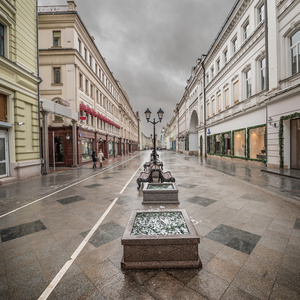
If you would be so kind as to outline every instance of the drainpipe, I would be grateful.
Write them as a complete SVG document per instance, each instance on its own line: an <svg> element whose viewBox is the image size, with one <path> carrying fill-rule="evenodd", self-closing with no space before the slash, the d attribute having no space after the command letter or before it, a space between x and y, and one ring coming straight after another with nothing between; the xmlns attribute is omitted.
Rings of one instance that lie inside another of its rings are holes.
<svg viewBox="0 0 300 300"><path fill-rule="evenodd" d="M265 11L264 9L265 25L264 23L265 31L265 49L266 67L266 90L268 93L269 89L269 55L268 36L268 17L267 0L264 0L264 5ZM267 167L268 159L268 127L267 129L268 123L268 106L266 103L266 165Z"/></svg>
<svg viewBox="0 0 300 300"><path fill-rule="evenodd" d="M39 131L38 129L39 135L39 147L41 166L41 175L43 175L43 162L41 148L42 150L41 144L42 146L41 139L41 135L40 116L40 85L42 81L42 80L39 76L39 45L38 26L38 0L36 0L36 26L37 44L37 77L39 78L38 87L38 121Z"/></svg>
<svg viewBox="0 0 300 300"><path fill-rule="evenodd" d="M265 21L265 48L266 66L266 91L269 91L269 57L268 36L268 21L267 4L267 0L264 0L264 5L265 9L264 13Z"/></svg>
<svg viewBox="0 0 300 300"><path fill-rule="evenodd" d="M203 73L203 102L204 120L204 150L205 158L207 158L207 141L206 124L206 90L205 73L205 68L204 63L205 57L208 55L204 54L203 53L201 62Z"/></svg>

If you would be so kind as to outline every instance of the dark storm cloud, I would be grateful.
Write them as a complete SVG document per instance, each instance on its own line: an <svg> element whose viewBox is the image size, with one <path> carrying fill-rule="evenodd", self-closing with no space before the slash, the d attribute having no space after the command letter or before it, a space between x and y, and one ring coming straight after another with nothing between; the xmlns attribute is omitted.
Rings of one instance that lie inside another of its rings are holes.
<svg viewBox="0 0 300 300"><path fill-rule="evenodd" d="M106 59L107 63L115 78L121 82L129 97L134 111L139 111L142 120L143 132L148 135L152 132L152 125L145 123L144 111L148 106L153 113L153 117L157 117L156 112L160 107L166 112L163 121L163 126L171 119L176 104L182 97L186 84L186 80L190 77L191 69L196 63L198 57L207 52L236 0L90 0L76 0L77 9L90 34L95 37L95 41L101 53ZM39 0L39 5L66 4L66 1L56 0L51 1Z"/></svg>

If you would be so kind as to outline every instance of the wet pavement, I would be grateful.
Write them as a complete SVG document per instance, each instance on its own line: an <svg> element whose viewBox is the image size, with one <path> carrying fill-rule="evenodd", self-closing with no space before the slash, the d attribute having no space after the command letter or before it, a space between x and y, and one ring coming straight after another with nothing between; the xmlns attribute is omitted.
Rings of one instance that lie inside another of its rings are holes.
<svg viewBox="0 0 300 300"><path fill-rule="evenodd" d="M299 200L300 181L294 173L293 178L271 173L261 165L252 165L214 159L200 160L196 157L181 155L169 152L161 152L160 157L164 164L164 170L172 172L179 190L179 205L142 205L142 193L137 190L136 180L142 165L151 156L148 150L128 157L107 161L102 169L93 169L89 164L79 168L59 170L55 173L17 183L0 186L0 299L194 299L300 299L300 209ZM132 209L158 209L177 208L186 210L200 236L199 254L203 264L202 269L121 271L122 248L121 238Z"/></svg>

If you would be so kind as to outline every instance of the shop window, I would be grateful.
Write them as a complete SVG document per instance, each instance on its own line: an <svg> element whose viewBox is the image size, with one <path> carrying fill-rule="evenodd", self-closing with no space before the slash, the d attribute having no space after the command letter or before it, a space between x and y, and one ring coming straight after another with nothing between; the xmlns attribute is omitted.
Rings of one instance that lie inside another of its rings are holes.
<svg viewBox="0 0 300 300"><path fill-rule="evenodd" d="M82 160L84 161L91 160L91 157L93 149L93 139L89 138L86 138L82 137L81 139L82 147Z"/></svg>
<svg viewBox="0 0 300 300"><path fill-rule="evenodd" d="M234 131L233 133L234 155L234 156L241 157L245 157L245 144L246 142L245 137L246 137L245 133L245 129L241 129L243 130Z"/></svg>
<svg viewBox="0 0 300 300"><path fill-rule="evenodd" d="M61 45L61 31L53 31L53 47L60 47Z"/></svg>
<svg viewBox="0 0 300 300"><path fill-rule="evenodd" d="M292 75L300 72L300 30L298 30L290 39L291 58Z"/></svg>
<svg viewBox="0 0 300 300"><path fill-rule="evenodd" d="M110 140L108 145L109 147L109 156L115 155L114 154L114 143L111 141Z"/></svg>
<svg viewBox="0 0 300 300"><path fill-rule="evenodd" d="M0 94L0 121L3 122L7 122L7 96L3 94Z"/></svg>
<svg viewBox="0 0 300 300"><path fill-rule="evenodd" d="M227 155L230 156L231 154L231 134L229 133L225 133L223 134L222 135L222 143L223 141L222 153L223 155Z"/></svg>
<svg viewBox="0 0 300 300"><path fill-rule="evenodd" d="M55 162L64 162L64 149L63 144L64 138L62 137L56 137L54 138L55 146Z"/></svg>
<svg viewBox="0 0 300 300"><path fill-rule="evenodd" d="M249 158L256 159L264 159L266 158L265 145L265 126L261 126L259 127L253 128L249 128Z"/></svg>
<svg viewBox="0 0 300 300"><path fill-rule="evenodd" d="M217 154L221 154L221 147L220 134L218 134L214 136L215 142L215 153Z"/></svg>

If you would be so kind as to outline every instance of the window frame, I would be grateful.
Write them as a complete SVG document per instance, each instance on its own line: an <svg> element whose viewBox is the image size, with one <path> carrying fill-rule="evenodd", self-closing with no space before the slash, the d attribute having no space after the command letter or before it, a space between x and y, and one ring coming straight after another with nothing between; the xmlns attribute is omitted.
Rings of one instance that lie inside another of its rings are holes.
<svg viewBox="0 0 300 300"><path fill-rule="evenodd" d="M52 31L53 43L53 47L61 47L61 31L59 30L54 30ZM55 37L55 33L59 33L59 38L58 36L59 39L58 40L56 39L57 37ZM56 41L58 41L58 42L56 46Z"/></svg>
<svg viewBox="0 0 300 300"><path fill-rule="evenodd" d="M6 35L6 25L0 22L0 25L3 26L3 33L2 37L0 34L0 44L3 40L2 49L3 49L3 53L4 54L0 53L0 56L5 57L6 51L5 52L6 42L5 43Z"/></svg>
<svg viewBox="0 0 300 300"><path fill-rule="evenodd" d="M246 98L250 98L252 94L251 88L252 88L251 86L252 84L251 79L252 75L251 68L249 68L244 72L245 74L245 92ZM250 71L250 75L248 78L247 76L249 73Z"/></svg>
<svg viewBox="0 0 300 300"><path fill-rule="evenodd" d="M243 29L243 41L245 41L249 38L250 34L250 23L248 18L243 25L242 27Z"/></svg>
<svg viewBox="0 0 300 300"><path fill-rule="evenodd" d="M297 29L299 30L294 31L289 37L289 41L290 57L290 61L291 75L294 75L300 73L300 28ZM295 49L296 51L296 60L295 64L296 68L294 73L293 66L293 52L291 52ZM297 43L292 44L292 38L297 34L299 34L299 40L295 42Z"/></svg>
<svg viewBox="0 0 300 300"><path fill-rule="evenodd" d="M61 75L61 67L53 67L53 84L58 85L56 84L60 84L62 83L61 78L62 80ZM58 83L57 81L56 78L57 80L57 73L59 77ZM57 70L60 72L56 73L56 71Z"/></svg>

